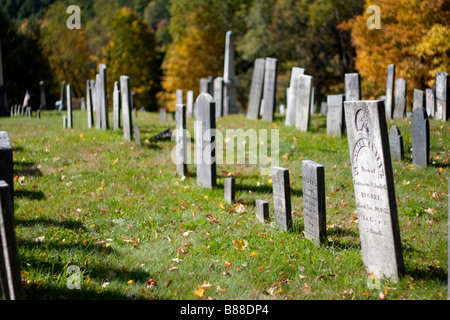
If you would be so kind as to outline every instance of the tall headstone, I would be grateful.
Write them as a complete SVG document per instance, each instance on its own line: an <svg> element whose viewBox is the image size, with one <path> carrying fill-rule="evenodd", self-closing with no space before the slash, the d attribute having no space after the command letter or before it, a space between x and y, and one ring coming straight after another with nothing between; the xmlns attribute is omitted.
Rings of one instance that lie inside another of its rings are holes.
<svg viewBox="0 0 450 320"><path fill-rule="evenodd" d="M256 211L256 217L258 221L263 223L269 219L269 203L266 201L258 199L258 200L255 201Z"/></svg>
<svg viewBox="0 0 450 320"><path fill-rule="evenodd" d="M270 122L274 121L274 113L276 100L277 80L277 59L268 57L265 60L264 88L263 93L263 98L264 102L263 107L263 113L262 117L263 121Z"/></svg>
<svg viewBox="0 0 450 320"><path fill-rule="evenodd" d="M324 166L310 160L304 160L302 163L302 176L303 186L302 190L303 194L303 209L305 232L305 237L319 243L326 241L326 213L325 190L325 177Z"/></svg>
<svg viewBox="0 0 450 320"><path fill-rule="evenodd" d="M193 117L194 101L194 92L190 90L191 91L187 91L186 102L187 106L186 115L187 118L191 118Z"/></svg>
<svg viewBox="0 0 450 320"><path fill-rule="evenodd" d="M251 85L250 92L248 107L247 115L247 119L258 120L262 96L264 82L265 58L257 58L255 61L254 66Z"/></svg>
<svg viewBox="0 0 450 320"><path fill-rule="evenodd" d="M394 91L395 79L395 65L393 64L389 64L387 68L386 92L385 108L386 114L386 118L390 119L393 117L394 105L394 95L395 89Z"/></svg>
<svg viewBox="0 0 450 320"><path fill-rule="evenodd" d="M39 83L40 89L40 104L39 109L47 109L46 99L45 90L44 81L40 81Z"/></svg>
<svg viewBox="0 0 450 320"><path fill-rule="evenodd" d="M70 129L74 128L73 127L73 119L72 114L73 116L72 109L72 99L71 90L71 86L69 83L66 87L67 93L67 127Z"/></svg>
<svg viewBox="0 0 450 320"><path fill-rule="evenodd" d="M121 97L122 116L123 122L123 130L124 138L129 141L132 141L132 121L130 105L130 97L129 80L129 76L122 75L121 77L120 75Z"/></svg>
<svg viewBox="0 0 450 320"><path fill-rule="evenodd" d="M118 81L114 81L113 100L113 129L118 131L121 125L120 117L121 105L121 94Z"/></svg>
<svg viewBox="0 0 450 320"><path fill-rule="evenodd" d="M197 184L202 187L211 188L216 185L216 170L215 147L215 103L211 95L207 94L200 94L196 101L196 116L197 116L195 124L195 146L197 165Z"/></svg>
<svg viewBox="0 0 450 320"><path fill-rule="evenodd" d="M428 166L429 162L430 150L430 130L428 117L424 108L418 108L413 112L413 116L411 124L411 134L413 165L417 167L424 167Z"/></svg>
<svg viewBox="0 0 450 320"><path fill-rule="evenodd" d="M290 193L289 170L281 167L272 167L272 179L273 191L274 213L276 223L281 230L292 230L292 223L291 200Z"/></svg>
<svg viewBox="0 0 450 320"><path fill-rule="evenodd" d="M14 175L13 164L13 149L9 137L8 133L5 131L0 131L0 180L4 180L8 184L10 188L11 202L14 208L14 188L13 179Z"/></svg>
<svg viewBox="0 0 450 320"><path fill-rule="evenodd" d="M141 148L141 142L140 129L138 124L134 124L133 127L134 138L138 146L138 148Z"/></svg>
<svg viewBox="0 0 450 320"><path fill-rule="evenodd" d="M395 105L393 118L401 118L405 117L406 113L406 104L407 90L406 81L402 78L398 78L400 79L396 79L395 86Z"/></svg>
<svg viewBox="0 0 450 320"><path fill-rule="evenodd" d="M368 272L380 277L387 277L396 282L404 269L395 193L384 105L384 101L346 101L344 104L347 133L353 180L363 260Z"/></svg>
<svg viewBox="0 0 450 320"><path fill-rule="evenodd" d="M400 131L397 126L396 127L395 125L391 127L389 135L389 144L390 150L391 160L399 161L400 163L404 157L403 137L402 136Z"/></svg>
<svg viewBox="0 0 450 320"><path fill-rule="evenodd" d="M360 74L358 73L346 73L345 76L345 101L356 101L361 100L361 81Z"/></svg>
<svg viewBox="0 0 450 320"><path fill-rule="evenodd" d="M94 94L95 99L94 103L95 109L95 125L96 129L101 129L102 127L102 114L101 107L102 101L101 103L102 98L102 94L101 90L102 86L102 77L100 74L96 74L95 87L95 96Z"/></svg>
<svg viewBox="0 0 450 320"><path fill-rule="evenodd" d="M413 111L417 108L424 108L424 93L423 91L418 89L414 89L413 96Z"/></svg>
<svg viewBox="0 0 450 320"><path fill-rule="evenodd" d="M327 135L332 136L341 137L343 133L344 129L344 103L345 97L342 93L337 95L328 95L327 98Z"/></svg>
<svg viewBox="0 0 450 320"><path fill-rule="evenodd" d="M224 79L221 77L216 77L214 80L214 89L213 87L214 94L214 98L216 105L216 112L215 117L217 118L222 116L223 115L224 99Z"/></svg>
<svg viewBox="0 0 450 320"><path fill-rule="evenodd" d="M1 286L5 300L21 300L24 298L23 293L19 256L17 246L17 242L15 233L14 214L14 208L11 200L10 187L4 180L0 180L0 278Z"/></svg>
<svg viewBox="0 0 450 320"><path fill-rule="evenodd" d="M223 79L224 83L223 96L223 115L233 114L238 112L237 99L237 82L235 78L235 65L234 67L235 60L234 45L233 36L233 32L229 30L226 34L225 45L224 66Z"/></svg>
<svg viewBox="0 0 450 320"><path fill-rule="evenodd" d="M91 128L94 124L94 120L93 115L94 117L93 106L93 100L92 93L91 80L87 80L86 87L86 102L87 116L87 120L88 128Z"/></svg>
<svg viewBox="0 0 450 320"><path fill-rule="evenodd" d="M234 204L235 200L235 178L233 177L226 177L224 181L224 198L226 203L230 204Z"/></svg>
<svg viewBox="0 0 450 320"><path fill-rule="evenodd" d="M434 118L435 116L435 93L433 88L427 88L426 91L426 110L429 117L430 118Z"/></svg>
<svg viewBox="0 0 450 320"><path fill-rule="evenodd" d="M306 75L299 75L298 79L298 87L296 107L297 107L296 113L295 124L296 128L303 132L307 132L309 128L310 120L310 111L312 88L312 83L313 77Z"/></svg>
<svg viewBox="0 0 450 320"><path fill-rule="evenodd" d="M10 112L7 107L6 91L5 90L3 74L3 68L2 53L1 38L0 40L0 117L6 117L10 116Z"/></svg>
<svg viewBox="0 0 450 320"><path fill-rule="evenodd" d="M293 67L291 71L290 84L288 92L287 103L287 108L285 120L285 125L290 126L295 125L297 108L297 98L299 86L299 76L304 74L305 68Z"/></svg>
<svg viewBox="0 0 450 320"><path fill-rule="evenodd" d="M161 108L160 111L160 122L166 122L167 120L167 112L165 108Z"/></svg>
<svg viewBox="0 0 450 320"><path fill-rule="evenodd" d="M450 98L448 97L449 87L449 77L448 73L444 72L437 72L436 75L436 119L446 121L450 118Z"/></svg>
<svg viewBox="0 0 450 320"><path fill-rule="evenodd" d="M61 86L60 104L58 111L61 111L65 109L66 108L65 103L66 105L66 81L62 81Z"/></svg>
<svg viewBox="0 0 450 320"><path fill-rule="evenodd" d="M181 176L187 176L187 147L186 124L186 106L182 104L177 104L175 112L176 128L176 160L177 174Z"/></svg>
<svg viewBox="0 0 450 320"><path fill-rule="evenodd" d="M106 69L107 69L106 65L100 63L99 68L99 73L101 77L100 99L101 121L101 128L104 130L109 129L109 119L108 115L109 109L109 104L107 92L107 82Z"/></svg>

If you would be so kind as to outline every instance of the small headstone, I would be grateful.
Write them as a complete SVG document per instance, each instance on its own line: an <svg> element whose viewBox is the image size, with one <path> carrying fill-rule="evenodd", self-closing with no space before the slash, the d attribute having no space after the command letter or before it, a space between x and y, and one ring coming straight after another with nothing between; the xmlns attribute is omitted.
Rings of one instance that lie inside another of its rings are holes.
<svg viewBox="0 0 450 320"><path fill-rule="evenodd" d="M320 113L323 115L327 114L327 102L323 101L321 102Z"/></svg>
<svg viewBox="0 0 450 320"><path fill-rule="evenodd" d="M297 109L297 99L299 87L299 76L304 74L305 68L293 67L291 71L290 85L288 93L287 102L287 111L285 119L285 125L290 126L295 125Z"/></svg>
<svg viewBox="0 0 450 320"><path fill-rule="evenodd" d="M405 117L406 111L406 104L407 90L406 81L402 78L400 78L396 80L395 85L395 105L393 118L401 118Z"/></svg>
<svg viewBox="0 0 450 320"><path fill-rule="evenodd" d="M363 261L367 269L367 272L379 277L387 277L396 282L404 269L395 193L393 175L389 149L384 105L384 101L346 101L344 104L347 133L353 180Z"/></svg>
<svg viewBox="0 0 450 320"><path fill-rule="evenodd" d="M180 105L176 105L175 117L176 123L176 153L177 157L176 158L177 174L181 176L187 176L187 147L186 124L186 106L182 104L178 104Z"/></svg>
<svg viewBox="0 0 450 320"><path fill-rule="evenodd" d="M448 96L449 88L449 77L448 73L444 72L437 72L436 75L436 119L446 121L450 118L450 100Z"/></svg>
<svg viewBox="0 0 450 320"><path fill-rule="evenodd" d="M66 129L67 129L67 116L65 115L63 115L63 128Z"/></svg>
<svg viewBox="0 0 450 320"><path fill-rule="evenodd" d="M121 98L122 115L123 123L123 130L124 138L129 141L132 141L132 121L130 105L130 101L129 80L129 76L120 76Z"/></svg>
<svg viewBox="0 0 450 320"><path fill-rule="evenodd" d="M222 77L218 77L214 79L214 100L216 104L216 112L215 117L217 118L222 116L223 114L224 94L224 80Z"/></svg>
<svg viewBox="0 0 450 320"><path fill-rule="evenodd" d="M187 91L186 101L187 105L186 116L187 118L191 118L193 117L194 101L194 92L190 90L191 91Z"/></svg>
<svg viewBox="0 0 450 320"><path fill-rule="evenodd" d="M309 128L310 120L310 111L312 88L312 83L313 77L308 75L298 75L298 87L296 107L297 107L296 113L295 126L298 129L303 132L307 132Z"/></svg>
<svg viewBox="0 0 450 320"><path fill-rule="evenodd" d="M14 175L13 162L13 149L9 137L8 132L4 131L0 131L0 180L4 180L10 187L11 202L14 208L14 188L13 179Z"/></svg>
<svg viewBox="0 0 450 320"><path fill-rule="evenodd" d="M120 119L121 99L121 94L118 81L114 81L113 101L113 129L117 131L118 130L120 129L121 123Z"/></svg>
<svg viewBox="0 0 450 320"><path fill-rule="evenodd" d="M37 111L37 119L40 119L40 114L41 110L39 108Z"/></svg>
<svg viewBox="0 0 450 320"><path fill-rule="evenodd" d="M345 76L345 97L346 101L356 101L361 100L361 81L360 74L358 73L346 73Z"/></svg>
<svg viewBox="0 0 450 320"><path fill-rule="evenodd" d="M434 118L435 116L435 96L434 89L432 88L427 88L426 91L426 110L429 117L430 118Z"/></svg>
<svg viewBox="0 0 450 320"><path fill-rule="evenodd" d="M69 83L66 88L67 88L67 126L69 129L73 128L73 124L72 109L72 102L71 87Z"/></svg>
<svg viewBox="0 0 450 320"><path fill-rule="evenodd" d="M268 220L269 220L269 203L266 201L258 199L258 200L255 201L256 207L256 217L259 222L263 223Z"/></svg>
<svg viewBox="0 0 450 320"><path fill-rule="evenodd" d="M424 93L423 91L418 89L414 89L413 102L413 111L417 108L424 108Z"/></svg>
<svg viewBox="0 0 450 320"><path fill-rule="evenodd" d="M224 194L225 202L229 204L234 204L235 200L235 178L233 177L227 177L229 178L225 178L224 185Z"/></svg>
<svg viewBox="0 0 450 320"><path fill-rule="evenodd" d="M87 120L88 128L91 128L94 124L94 120L93 101L93 97L92 90L93 92L92 85L93 81L89 80L87 80L86 85L86 102L87 116Z"/></svg>
<svg viewBox="0 0 450 320"><path fill-rule="evenodd" d="M325 191L325 177L324 166L310 160L302 160L303 202L303 209L305 232L306 238L313 240L318 243L325 242L326 240L326 214Z"/></svg>
<svg viewBox="0 0 450 320"><path fill-rule="evenodd" d="M326 104L327 108L327 135L341 137L343 133L344 125L344 104L345 96L341 94L336 95L328 95Z"/></svg>
<svg viewBox="0 0 450 320"><path fill-rule="evenodd" d="M395 79L395 65L393 64L389 64L387 68L387 72L386 91L386 96L385 105L386 117L387 119L391 119L393 115L394 107L394 95L395 89L394 91Z"/></svg>
<svg viewBox="0 0 450 320"><path fill-rule="evenodd" d="M167 120L167 112L165 108L161 108L160 111L160 122L166 122Z"/></svg>
<svg viewBox="0 0 450 320"><path fill-rule="evenodd" d="M262 119L267 122L272 122L274 118L275 105L276 101L277 79L277 59L268 57L265 60L265 68L264 83L263 96L264 102Z"/></svg>
<svg viewBox="0 0 450 320"><path fill-rule="evenodd" d="M141 148L141 143L140 130L138 124L134 124L133 126L134 136L136 142L138 146L138 148Z"/></svg>
<svg viewBox="0 0 450 320"><path fill-rule="evenodd" d="M403 138L400 131L397 126L396 127L395 125L391 127L389 137L389 143L391 159L399 162L403 160L404 155Z"/></svg>
<svg viewBox="0 0 450 320"><path fill-rule="evenodd" d="M265 62L265 58L259 58L255 60L250 91L247 115L247 119L258 120L259 117L260 107L262 96L264 80Z"/></svg>
<svg viewBox="0 0 450 320"><path fill-rule="evenodd" d="M273 167L272 170L273 197L274 205L274 214L276 222L278 226L281 230L292 230L292 223L291 200L290 193L289 170L281 167Z"/></svg>
<svg viewBox="0 0 450 320"><path fill-rule="evenodd" d="M421 108L417 108L413 113L411 125L412 153L413 161L413 165L417 167L424 167L428 166L429 162L430 146L430 130L428 117L425 109Z"/></svg>

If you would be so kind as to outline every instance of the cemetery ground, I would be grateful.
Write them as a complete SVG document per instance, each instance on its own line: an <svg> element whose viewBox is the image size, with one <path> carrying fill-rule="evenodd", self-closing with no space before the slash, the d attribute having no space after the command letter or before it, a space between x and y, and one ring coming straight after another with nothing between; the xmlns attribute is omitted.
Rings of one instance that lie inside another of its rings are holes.
<svg viewBox="0 0 450 320"><path fill-rule="evenodd" d="M16 232L26 299L209 299L414 299L447 299L447 230L448 177L450 173L450 125L431 119L431 165L425 168L417 168L412 165L410 118L388 120L388 128L396 124L404 137L405 159L401 162L392 161L405 270L398 283L383 279L376 279L366 272L362 260L347 137L338 138L326 136L326 116L318 114L312 116L310 132L303 132L284 125L284 118L277 114L273 123L248 120L241 114L216 119L218 129L280 129L280 166L289 169L293 217L293 231L280 231L274 223L271 176L261 176L257 165L217 164L217 186L211 190L197 186L195 174L196 165L188 164L188 177L176 176L176 166L169 156L176 143L169 138L153 142L151 137L166 129L175 127L175 121L159 122L159 114L139 112L133 123L139 123L142 141L141 150L136 143L125 141L120 131L87 129L85 110L73 112L74 129L62 129L62 114L51 111L42 111L41 118L15 117L0 119L2 130L8 131L14 151L14 197ZM301 167L302 160L312 160L325 166L325 182L327 225L327 242L319 246L304 237ZM224 179L229 176L236 177L236 204L225 204L223 190ZM270 221L261 224L255 217L255 202L258 198L269 201ZM73 282L73 274L67 272L70 265L80 268L80 289L69 289L67 284ZM193 134L194 118L187 120L187 129Z"/></svg>

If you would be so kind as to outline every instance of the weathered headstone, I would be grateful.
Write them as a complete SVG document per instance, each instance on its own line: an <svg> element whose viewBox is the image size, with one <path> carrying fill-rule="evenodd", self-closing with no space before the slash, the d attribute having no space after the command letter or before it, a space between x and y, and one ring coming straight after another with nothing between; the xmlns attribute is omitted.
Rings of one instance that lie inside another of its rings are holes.
<svg viewBox="0 0 450 320"><path fill-rule="evenodd" d="M310 111L312 88L312 82L313 78L312 76L304 75L303 74L298 76L298 87L296 107L297 107L296 113L295 124L296 128L303 132L307 132L309 128L310 120Z"/></svg>
<svg viewBox="0 0 450 320"><path fill-rule="evenodd" d="M182 104L177 104L175 113L176 127L176 160L177 174L181 176L187 176L187 153L186 118L186 106Z"/></svg>
<svg viewBox="0 0 450 320"><path fill-rule="evenodd" d="M3 68L2 53L1 38L0 41L0 117L5 117L10 116L10 112L7 108L7 103L3 74Z"/></svg>
<svg viewBox="0 0 450 320"><path fill-rule="evenodd" d="M424 167L428 166L429 162L430 148L430 130L428 117L424 108L418 108L413 112L413 116L411 124L411 134L413 165L417 167Z"/></svg>
<svg viewBox="0 0 450 320"><path fill-rule="evenodd" d="M186 102L187 106L186 115L187 118L191 118L193 117L194 99L194 92L190 90L191 91L187 91Z"/></svg>
<svg viewBox="0 0 450 320"><path fill-rule="evenodd" d="M343 133L344 125L344 103L345 97L342 93L337 95L328 95L327 98L327 135L341 137Z"/></svg>
<svg viewBox="0 0 450 320"><path fill-rule="evenodd" d="M356 101L361 100L361 81L360 74L358 73L346 73L345 76L345 101Z"/></svg>
<svg viewBox="0 0 450 320"><path fill-rule="evenodd" d="M11 200L10 187L4 180L0 180L0 280L2 289L5 300L21 300L24 298L23 293L19 256L17 246L17 242L15 233L14 214L14 208Z"/></svg>
<svg viewBox="0 0 450 320"><path fill-rule="evenodd" d="M394 105L394 95L395 89L394 91L395 79L395 65L393 64L389 64L387 68L386 92L385 108L386 114L386 118L390 119L393 117Z"/></svg>
<svg viewBox="0 0 450 320"><path fill-rule="evenodd" d="M129 77L122 75L121 77L120 75L121 97L122 116L123 122L123 132L125 140L132 141L132 121L130 105L130 100L129 81Z"/></svg>
<svg viewBox="0 0 450 320"><path fill-rule="evenodd" d="M71 85L69 84L66 86L67 90L67 126L69 129L73 128L72 105L72 104Z"/></svg>
<svg viewBox="0 0 450 320"><path fill-rule="evenodd" d="M395 85L395 105L393 118L402 118L405 116L406 112L406 104L407 90L406 81L402 78L400 78L396 80Z"/></svg>
<svg viewBox="0 0 450 320"><path fill-rule="evenodd" d="M133 126L134 138L138 146L138 148L141 148L141 144L140 129L138 124L134 124Z"/></svg>
<svg viewBox="0 0 450 320"><path fill-rule="evenodd" d="M259 116L261 102L264 82L265 58L259 58L255 60L250 91L247 115L247 119L258 120Z"/></svg>
<svg viewBox="0 0 450 320"><path fill-rule="evenodd" d="M160 111L160 122L166 122L167 120L167 112L165 108L161 108Z"/></svg>
<svg viewBox="0 0 450 320"><path fill-rule="evenodd" d="M275 105L276 101L277 79L277 59L268 57L265 60L265 68L264 83L263 98L264 102L263 107L263 112L262 119L267 122L272 122L274 118Z"/></svg>
<svg viewBox="0 0 450 320"><path fill-rule="evenodd" d="M114 81L113 100L113 129L115 130L119 130L121 125L120 113L121 109L121 94L118 81Z"/></svg>
<svg viewBox="0 0 450 320"><path fill-rule="evenodd" d="M380 277L387 277L396 282L404 270L401 242L396 203L393 175L389 149L387 128L384 105L384 101L346 101L344 104L347 133L353 180L363 260L368 272Z"/></svg>
<svg viewBox="0 0 450 320"><path fill-rule="evenodd" d="M435 116L435 93L433 88L427 88L426 91L426 110L429 117L430 118L434 118Z"/></svg>
<svg viewBox="0 0 450 320"><path fill-rule="evenodd" d="M292 230L292 223L291 200L290 193L289 170L281 167L273 167L272 170L273 199L274 203L274 214L276 222L278 226L281 230Z"/></svg>
<svg viewBox="0 0 450 320"><path fill-rule="evenodd" d="M303 209L305 233L306 238L313 240L318 243L326 241L326 214L325 191L325 177L324 166L310 160L302 160L303 202Z"/></svg>
<svg viewBox="0 0 450 320"><path fill-rule="evenodd" d="M223 110L221 113L225 116L229 114L233 114L238 112L237 99L237 82L235 78L235 68L234 64L235 58L234 45L233 36L233 32L229 30L226 32L225 47L224 61L223 84ZM216 110L218 107L216 103Z"/></svg>
<svg viewBox="0 0 450 320"><path fill-rule="evenodd" d="M95 93L94 97L95 99L94 103L95 117L95 125L96 129L101 129L102 127L102 113L101 109L102 101L101 103L102 98L102 94L101 90L102 86L102 77L100 74L96 74L95 87Z"/></svg>
<svg viewBox="0 0 450 320"><path fill-rule="evenodd" d="M8 133L5 131L0 131L0 180L4 180L10 187L11 202L14 208L14 188L13 179L14 175L13 164L13 149L9 137Z"/></svg>
<svg viewBox="0 0 450 320"><path fill-rule="evenodd" d="M449 88L449 78L448 73L444 72L437 72L436 75L436 119L446 121L450 118L450 100L448 96Z"/></svg>
<svg viewBox="0 0 450 320"><path fill-rule="evenodd" d="M297 98L299 87L299 76L304 74L305 68L293 67L291 71L290 86L288 91L287 104L287 108L285 120L285 125L290 126L295 125L297 108Z"/></svg>
<svg viewBox="0 0 450 320"><path fill-rule="evenodd" d="M263 223L269 219L269 203L266 201L258 199L258 200L255 201L256 209L256 217L258 221Z"/></svg>
<svg viewBox="0 0 450 320"><path fill-rule="evenodd" d="M86 102L87 116L87 120L88 128L91 128L94 124L94 120L93 115L94 117L93 108L93 100L92 93L91 80L87 80L86 85Z"/></svg>
<svg viewBox="0 0 450 320"><path fill-rule="evenodd" d="M230 204L234 204L235 200L235 178L233 177L226 177L224 181L224 198L226 203Z"/></svg>
<svg viewBox="0 0 450 320"><path fill-rule="evenodd" d="M109 116L108 118L109 105L107 91L107 82L106 69L107 69L106 65L100 63L99 68L99 72L101 79L100 87L100 91L99 91L101 96L100 99L101 121L101 128L104 130L109 129Z"/></svg>
<svg viewBox="0 0 450 320"><path fill-rule="evenodd" d="M217 118L222 116L223 115L224 99L224 79L221 77L216 77L214 80L214 89L213 87L214 94L214 98L216 106L216 112L215 117Z"/></svg>
<svg viewBox="0 0 450 320"><path fill-rule="evenodd" d="M45 92L44 81L40 81L39 83L40 89L40 104L39 109L47 109L46 98Z"/></svg>
<svg viewBox="0 0 450 320"><path fill-rule="evenodd" d="M402 161L404 155L403 138L400 131L397 126L396 127L395 125L391 127L389 135L389 143L391 159L397 161Z"/></svg>
<svg viewBox="0 0 450 320"><path fill-rule="evenodd" d="M195 143L197 166L197 184L206 188L211 188L216 185L216 170L215 147L215 103L211 95L203 93L199 95L196 101L196 116L197 116L195 124Z"/></svg>
<svg viewBox="0 0 450 320"><path fill-rule="evenodd" d="M418 89L414 89L413 96L413 111L417 108L424 108L424 93L423 91Z"/></svg>

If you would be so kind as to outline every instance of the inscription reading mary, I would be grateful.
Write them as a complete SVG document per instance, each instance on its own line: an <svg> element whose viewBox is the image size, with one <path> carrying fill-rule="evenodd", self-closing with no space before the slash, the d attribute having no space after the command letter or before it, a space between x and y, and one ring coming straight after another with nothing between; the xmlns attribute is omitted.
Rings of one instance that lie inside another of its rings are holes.
<svg viewBox="0 0 450 320"><path fill-rule="evenodd" d="M403 263L394 187L384 106L384 101L346 101L345 106L345 116L347 124L349 149L350 153L356 205L358 214L359 230L364 263L369 271L380 277L389 277L396 282L403 271Z"/></svg>

